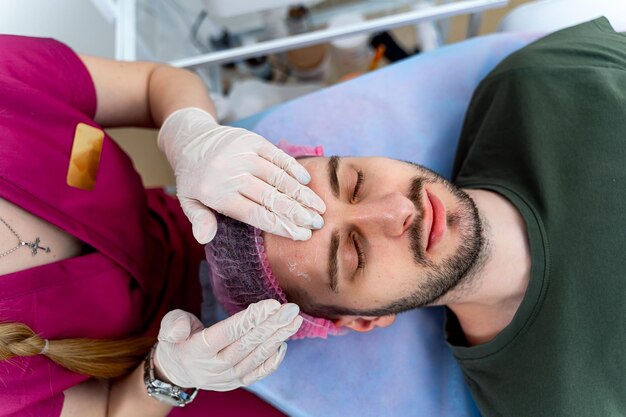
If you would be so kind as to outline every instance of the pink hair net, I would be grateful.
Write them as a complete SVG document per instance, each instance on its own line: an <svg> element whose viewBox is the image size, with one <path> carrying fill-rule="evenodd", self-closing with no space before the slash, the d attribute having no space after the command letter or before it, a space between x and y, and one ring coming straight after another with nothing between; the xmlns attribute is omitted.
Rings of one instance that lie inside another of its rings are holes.
<svg viewBox="0 0 626 417"><path fill-rule="evenodd" d="M222 215L218 215L218 229L215 239L205 246L206 259L209 266L209 277L213 293L217 301L227 313L232 315L246 308L249 304L270 298L275 299L282 303L288 302L285 295L272 271L265 251L262 234L260 230ZM299 330L291 339L312 338L325 338L329 335L344 333L342 329L329 320L313 316L300 312L304 320ZM307 156L323 156L323 149L320 145L316 147L291 145L282 140L277 146L294 157Z"/></svg>

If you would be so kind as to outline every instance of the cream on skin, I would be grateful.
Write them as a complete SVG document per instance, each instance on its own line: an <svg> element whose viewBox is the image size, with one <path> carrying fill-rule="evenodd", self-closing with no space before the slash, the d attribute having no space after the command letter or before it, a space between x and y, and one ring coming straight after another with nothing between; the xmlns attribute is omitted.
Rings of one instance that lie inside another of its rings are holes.
<svg viewBox="0 0 626 417"><path fill-rule="evenodd" d="M357 310L370 310L384 307L423 286L434 273L442 272L447 262L458 253L469 238L472 220L467 214L468 208L451 189L449 183L443 183L431 172L407 163L386 158L342 158L336 169L339 195L335 195L329 173L329 158L318 157L299 160L312 176L309 186L326 202L327 210L324 215L325 227L313 233L311 240L300 242L265 233L265 246L273 272L284 289L295 288L305 293L318 304L339 306ZM487 245L490 251L469 275L475 276L480 271L480 280L469 285L466 281L437 299L434 304L446 304L460 315L459 320L473 342L486 341L509 323L518 307L526 287L530 263L523 222L516 209L502 197L490 191L470 192L481 213L481 202L485 202L491 230L500 225L507 228L515 228L514 239L507 243L507 234L497 236L494 241L498 245ZM391 325L395 315L382 316L346 315L334 321L339 325L346 325L356 330L366 331L378 326ZM411 246L410 230L412 222L420 222L423 262L416 262ZM338 236L336 289L331 288L329 276L329 254L334 236ZM412 180L417 177L426 179L419 194L412 197L410 191ZM515 249L520 256L513 258L521 264L511 268L509 249ZM472 316L489 317L500 310L503 314L496 319L472 320ZM510 281L503 281L500 273L502 268L514 275ZM475 333L481 337L470 337Z"/></svg>

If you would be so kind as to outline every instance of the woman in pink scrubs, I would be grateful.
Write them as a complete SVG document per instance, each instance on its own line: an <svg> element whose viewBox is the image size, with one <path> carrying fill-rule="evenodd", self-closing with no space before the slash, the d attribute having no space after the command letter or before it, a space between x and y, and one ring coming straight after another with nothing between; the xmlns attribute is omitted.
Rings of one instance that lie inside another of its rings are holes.
<svg viewBox="0 0 626 417"><path fill-rule="evenodd" d="M56 40L0 35L0 324L0 416L72 416L107 415L166 416L172 407L147 395L142 360L150 351L165 313L174 309L193 322L192 314L199 313L201 293L196 272L204 251L193 236L211 236L210 213L203 205L184 210L193 222L193 231L178 202L159 190L144 190L129 158L101 129L116 126L161 126L168 116L181 108L194 107L208 114L214 114L213 106L199 78L188 72L153 63L123 63L91 57L80 57ZM277 411L240 389L227 394L211 392L213 384L196 384L191 388L205 388L194 402L171 415L281 415ZM179 188L186 187L186 202L214 201L194 192L194 184L206 182L194 168L183 165L190 160L200 166L206 165L196 154L185 154L195 136L184 117L164 139L166 153L175 166ZM176 356L168 333L173 327L165 321L159 338L162 351L155 372L173 385L180 379L175 372L211 374L211 368L190 369L188 354ZM173 346L183 346L203 329L192 329ZM242 135L230 128L218 127L233 136ZM221 386L232 390L243 383L233 383ZM228 213L229 207L211 207Z"/></svg>

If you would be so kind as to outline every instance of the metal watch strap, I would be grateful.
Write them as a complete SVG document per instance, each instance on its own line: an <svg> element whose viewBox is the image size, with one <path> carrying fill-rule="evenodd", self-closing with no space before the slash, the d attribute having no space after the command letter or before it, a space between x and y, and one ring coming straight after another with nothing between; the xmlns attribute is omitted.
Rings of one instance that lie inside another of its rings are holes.
<svg viewBox="0 0 626 417"><path fill-rule="evenodd" d="M172 406L182 407L190 403L197 396L198 388L187 389L156 379L154 372L154 365L153 358L156 347L156 344L151 350L144 362L144 383L145 383L148 395L160 401Z"/></svg>

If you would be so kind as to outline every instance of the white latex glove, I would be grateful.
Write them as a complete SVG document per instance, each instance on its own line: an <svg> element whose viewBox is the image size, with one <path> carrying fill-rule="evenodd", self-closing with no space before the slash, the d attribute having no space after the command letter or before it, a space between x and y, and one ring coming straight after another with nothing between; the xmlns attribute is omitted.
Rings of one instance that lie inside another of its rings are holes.
<svg viewBox="0 0 626 417"><path fill-rule="evenodd" d="M190 313L180 310L171 311L162 319L154 360L157 371L171 382L181 387L218 391L226 391L251 384L273 373L284 358L287 348L285 340L296 333L302 323L302 317L298 315L299 309L296 304L289 303L282 305L276 300L265 300L250 305L247 309L204 329L200 320Z"/></svg>
<svg viewBox="0 0 626 417"><path fill-rule="evenodd" d="M208 243L215 235L217 226L215 216L209 208L268 232L298 240L308 240L311 236L311 230L323 227L323 218L316 212L323 213L326 208L324 203L312 190L305 186L310 180L308 172L294 159L262 137L244 129L220 126L209 113L197 108L185 108L170 114L163 124L158 136L158 143L174 170L176 178L177 194L183 210L193 225L193 233L199 243Z"/></svg>

